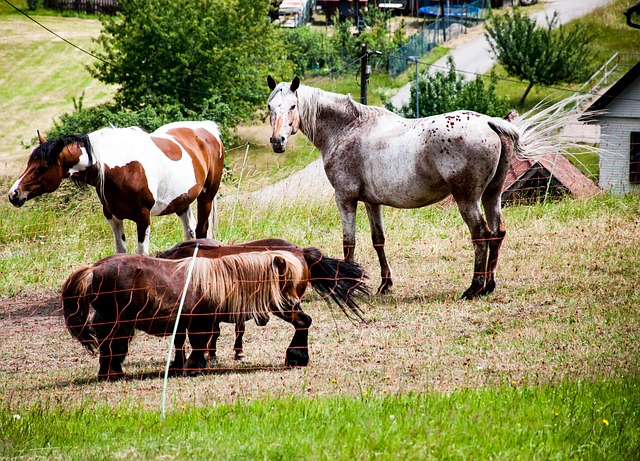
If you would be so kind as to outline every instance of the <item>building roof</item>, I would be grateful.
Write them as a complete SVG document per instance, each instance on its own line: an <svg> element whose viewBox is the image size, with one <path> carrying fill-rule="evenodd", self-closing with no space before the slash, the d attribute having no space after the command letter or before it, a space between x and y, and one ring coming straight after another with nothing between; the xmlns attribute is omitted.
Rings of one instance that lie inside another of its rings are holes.
<svg viewBox="0 0 640 461"><path fill-rule="evenodd" d="M546 154L536 160L532 159L519 159L512 157L503 188L503 192L514 191L527 187L527 181L532 178L532 173L541 167L558 182L563 187L576 197L586 197L596 195L601 192L599 187L563 155Z"/></svg>
<svg viewBox="0 0 640 461"><path fill-rule="evenodd" d="M578 119L581 121L588 121L593 120L594 116L589 113L596 112L595 118L597 118L597 112L606 108L611 102L640 77L640 62L638 62L621 78L585 110L584 114Z"/></svg>

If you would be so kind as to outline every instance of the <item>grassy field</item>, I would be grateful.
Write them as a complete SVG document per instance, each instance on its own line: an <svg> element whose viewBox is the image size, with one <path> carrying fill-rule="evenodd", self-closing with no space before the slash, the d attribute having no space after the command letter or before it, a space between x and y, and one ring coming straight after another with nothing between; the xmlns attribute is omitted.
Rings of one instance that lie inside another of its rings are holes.
<svg viewBox="0 0 640 461"><path fill-rule="evenodd" d="M531 460L568 459L626 461L637 459L640 439L637 422L640 417L639 381L634 379L597 382L579 381L535 388L506 385L494 389L460 390L444 393L413 393L382 398L363 393L356 398L297 399L293 398L246 401L232 405L185 408L162 419L159 414L130 408L85 407L67 412L54 405L22 413L0 412L0 426L3 432L0 454L18 459L106 460L111 459L193 459L239 460L250 459L288 460L292 459L351 460L357 459L404 460L454 459Z"/></svg>
<svg viewBox="0 0 640 461"><path fill-rule="evenodd" d="M24 142L28 144L36 137L36 129L45 132L52 126L55 118L74 109L73 100L84 96L84 105L88 106L109 100L115 90L92 79L85 67L93 62L93 58L69 45L36 23L15 12L4 3L0 3L0 37L0 113L12 115L0 118L0 167L6 174L17 175L30 151L23 147ZM91 40L100 33L100 22L96 19L88 19L36 15L32 18L60 36L89 51L95 46ZM26 1L14 3L26 9Z"/></svg>
<svg viewBox="0 0 640 461"><path fill-rule="evenodd" d="M394 274L394 292L363 301L368 324L352 324L313 293L306 295L304 309L314 320L310 333L310 366L301 370L284 368L284 352L293 334L289 326L274 318L266 327L249 326L245 338L246 364L232 361L232 327L225 324L219 344L220 364L202 377L168 379L167 419L161 417L162 378L170 340L137 334L124 365L130 379L116 384L96 381L97 361L68 335L59 308L59 288L74 269L113 253L112 237L93 190L79 190L68 184L59 190L14 209L6 199L0 200L0 443L0 457L11 459L452 459L637 459L640 451L640 325L638 281L640 277L640 196L602 196L583 200L573 199L505 209L507 235L498 267L498 286L494 294L468 303L458 299L471 280L473 250L467 230L454 206L437 206L416 210L385 209L387 252ZM291 152L281 157L269 151L263 122L239 130L252 144L245 163L245 148L229 149L228 156L235 177L224 185L220 195L218 238L228 243L278 236L304 246L314 245L333 258L341 255L341 232L338 213L330 198L289 203L281 199L260 200L247 195L305 166L319 155L300 134ZM0 106L13 116L3 118L8 133L12 123L44 124L38 98L51 104L50 117L67 109L68 100L93 84L81 82L82 64L76 64L76 80L37 71L65 60L54 56L63 49L52 45L27 71L28 51L39 48L33 43L14 58L26 68L19 78L1 72ZM356 258L370 275L373 288L379 283L377 259L371 245L364 209L359 208ZM152 220L151 251L163 250L182 240L181 226L175 215ZM75 27L85 20L46 17L87 40L100 27L90 19L91 33ZM5 197L14 178L11 174L0 177L0 197ZM31 74L41 87L35 92L22 84ZM0 17L0 28L19 19L13 14ZM109 88L95 92L96 100L109 97ZM130 243L135 239L133 225L125 223ZM0 49L10 54L3 37Z"/></svg>

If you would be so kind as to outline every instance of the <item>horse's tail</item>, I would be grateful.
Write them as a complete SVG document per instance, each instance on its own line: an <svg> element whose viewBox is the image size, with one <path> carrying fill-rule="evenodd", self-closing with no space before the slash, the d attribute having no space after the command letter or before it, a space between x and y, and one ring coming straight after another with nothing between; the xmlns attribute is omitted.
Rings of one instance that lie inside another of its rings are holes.
<svg viewBox="0 0 640 461"><path fill-rule="evenodd" d="M537 159L546 154L554 155L558 153L567 154L569 149L577 147L597 152L597 148L576 143L563 136L562 129L572 121L577 120L577 108L586 96L578 93L545 107L546 101L542 102L522 115L513 117L510 121L494 118L488 123L496 133L505 135L514 141L514 154L519 159Z"/></svg>
<svg viewBox="0 0 640 461"><path fill-rule="evenodd" d="M363 312L356 301L361 297L370 295L370 291L365 282L367 278L362 267L352 261L340 260L323 255L320 250L314 247L305 247L303 251L304 258L310 271L310 285L330 306L332 301L342 310L349 319L364 322Z"/></svg>
<svg viewBox="0 0 640 461"><path fill-rule="evenodd" d="M93 294L91 291L91 285L93 277L93 267L88 266L79 269L72 274L66 282L63 288L62 295L62 305L66 325L70 333L74 337L93 354L98 348L98 344L94 329L89 321L90 298Z"/></svg>

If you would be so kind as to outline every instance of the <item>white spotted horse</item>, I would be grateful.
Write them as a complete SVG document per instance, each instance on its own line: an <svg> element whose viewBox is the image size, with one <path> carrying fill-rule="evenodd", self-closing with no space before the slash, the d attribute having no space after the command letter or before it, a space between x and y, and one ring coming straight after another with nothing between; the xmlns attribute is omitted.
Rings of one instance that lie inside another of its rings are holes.
<svg viewBox="0 0 640 461"><path fill-rule="evenodd" d="M471 286L461 295L465 300L492 292L495 288L495 274L500 248L506 233L501 211L501 194L511 156L533 158L564 150L566 143L553 131L565 123L570 115L568 98L540 111L529 112L510 121L464 110L418 119L406 119L383 108L359 104L347 95L336 94L300 84L299 78L278 84L270 75L267 82L271 92L267 102L272 130L270 142L275 153L282 153L286 150L288 138L299 130L307 136L321 153L326 174L335 191L335 198L342 222L344 255L347 260L354 259L357 203L364 202L370 223L372 240L381 268L381 283L377 292L386 293L393 283L384 248L385 240L381 206L385 205L405 209L422 207L436 203L452 195L470 231L475 253L474 271Z"/></svg>
<svg viewBox="0 0 640 461"><path fill-rule="evenodd" d="M136 253L149 254L150 217L176 213L182 221L185 239L212 237L215 214L215 197L218 191L223 173L224 149L217 124L210 121L184 121L167 124L150 134L137 127L119 128L106 128L84 135L70 135L60 139L47 141L39 134L40 143L30 155L26 169L9 191L9 201L18 208L28 200L43 194L55 191L66 178L95 187L103 208L103 212L113 232L116 252L127 253L123 220L128 219L136 223L138 241ZM197 200L197 225L190 207Z"/></svg>

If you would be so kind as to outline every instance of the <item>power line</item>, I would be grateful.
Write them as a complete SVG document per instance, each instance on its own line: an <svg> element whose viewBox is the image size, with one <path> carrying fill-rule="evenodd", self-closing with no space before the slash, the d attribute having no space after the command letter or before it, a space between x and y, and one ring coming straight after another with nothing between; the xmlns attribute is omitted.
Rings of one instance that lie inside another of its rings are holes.
<svg viewBox="0 0 640 461"><path fill-rule="evenodd" d="M17 7L7 0L3 1L13 8L18 12L41 27L49 32L69 45L86 54L90 56L107 64L112 64L100 57L95 55L79 46L66 39L44 25Z"/></svg>

